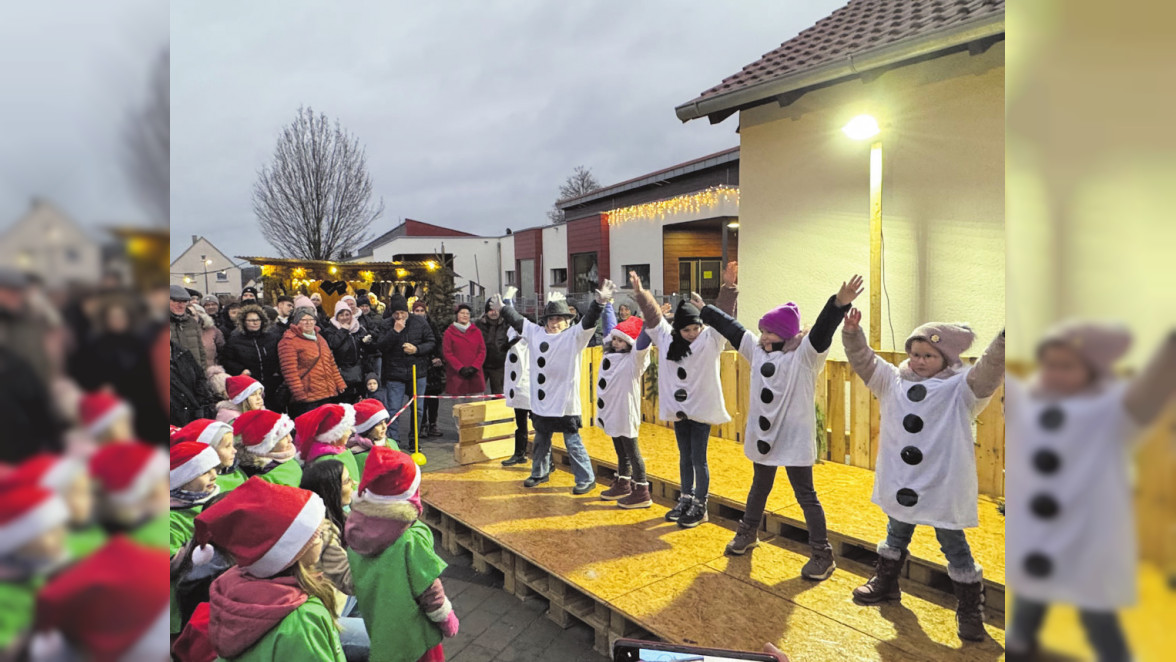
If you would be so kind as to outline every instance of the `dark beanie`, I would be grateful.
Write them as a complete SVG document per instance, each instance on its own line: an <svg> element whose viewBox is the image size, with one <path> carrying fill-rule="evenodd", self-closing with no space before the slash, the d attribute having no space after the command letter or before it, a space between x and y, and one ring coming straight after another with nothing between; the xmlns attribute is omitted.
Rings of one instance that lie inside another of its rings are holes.
<svg viewBox="0 0 1176 662"><path fill-rule="evenodd" d="M679 331L688 326L694 324L702 324L699 309L684 298L678 305L675 311L672 326L675 331Z"/></svg>
<svg viewBox="0 0 1176 662"><path fill-rule="evenodd" d="M397 292L395 292L390 295L387 306L386 312L393 313L402 311L408 313L407 302L404 296Z"/></svg>

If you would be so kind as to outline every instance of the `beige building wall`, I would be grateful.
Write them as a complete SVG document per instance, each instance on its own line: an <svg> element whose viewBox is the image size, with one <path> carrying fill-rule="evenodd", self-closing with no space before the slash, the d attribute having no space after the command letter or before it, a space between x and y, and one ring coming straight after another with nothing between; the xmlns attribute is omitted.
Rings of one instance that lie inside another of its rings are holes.
<svg viewBox="0 0 1176 662"><path fill-rule="evenodd" d="M805 325L811 325L827 298L854 272L867 277L867 291L856 301L864 312L863 327L869 329L869 143L849 140L840 129L852 116L872 113L882 126L883 172L884 281L890 298L883 297L882 348L901 348L906 335L922 321L970 321L979 336L970 354L979 352L1005 323L1004 158L1004 42L977 56L959 53L893 70L868 83L854 81L811 92L785 108L772 103L740 113L741 149L740 321L751 326L770 308L790 300L799 303ZM831 357L844 358L841 342L835 342Z"/></svg>
<svg viewBox="0 0 1176 662"><path fill-rule="evenodd" d="M230 256L224 254L204 237L194 237L190 247L172 263L170 280L171 284L197 290L204 294L225 294L237 296L241 294L242 286L241 269L235 266Z"/></svg>
<svg viewBox="0 0 1176 662"><path fill-rule="evenodd" d="M103 268L101 247L81 227L50 203L36 199L27 214L12 225L0 231L0 264L8 265L39 276L50 289L76 283L95 285L101 276Z"/></svg>

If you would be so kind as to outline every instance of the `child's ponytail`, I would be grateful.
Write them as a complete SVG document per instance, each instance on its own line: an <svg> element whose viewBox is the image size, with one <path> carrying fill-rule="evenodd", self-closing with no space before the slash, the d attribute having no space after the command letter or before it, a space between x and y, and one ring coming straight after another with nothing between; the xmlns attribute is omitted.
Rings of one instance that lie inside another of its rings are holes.
<svg viewBox="0 0 1176 662"><path fill-rule="evenodd" d="M333 622L339 627L337 619L338 607L336 597L335 588L320 572L306 567L303 563L299 562L292 567L293 575L297 580L301 588L306 591L308 595L319 598L331 616Z"/></svg>

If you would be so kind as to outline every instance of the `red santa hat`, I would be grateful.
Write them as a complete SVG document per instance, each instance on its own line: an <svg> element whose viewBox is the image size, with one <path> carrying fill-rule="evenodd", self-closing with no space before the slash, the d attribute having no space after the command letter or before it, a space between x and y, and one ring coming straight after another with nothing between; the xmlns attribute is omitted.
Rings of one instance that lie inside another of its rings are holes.
<svg viewBox="0 0 1176 662"><path fill-rule="evenodd" d="M262 384L251 377L244 375L226 378L225 383L225 389L229 400L234 404L240 405L254 393L264 390Z"/></svg>
<svg viewBox="0 0 1176 662"><path fill-rule="evenodd" d="M233 433L239 437L246 450L257 455L264 455L270 452L279 440L291 433L294 429L294 423L287 415L267 410L255 410L242 413L233 423Z"/></svg>
<svg viewBox="0 0 1176 662"><path fill-rule="evenodd" d="M295 418L296 444L302 456L306 457L306 452L312 443L317 442L333 444L340 440L353 429L356 421L356 409L349 404L325 404Z"/></svg>
<svg viewBox="0 0 1176 662"><path fill-rule="evenodd" d="M107 391L95 391L84 395L79 404L79 411L82 425L91 436L100 436L119 416L132 413L129 404L121 399L116 395Z"/></svg>
<svg viewBox="0 0 1176 662"><path fill-rule="evenodd" d="M410 454L384 446L374 446L370 452L365 464L357 495L357 500L380 503L406 502L416 494L419 489L421 481L421 471Z"/></svg>
<svg viewBox="0 0 1176 662"><path fill-rule="evenodd" d="M234 434L233 428L226 423L209 419L196 419L170 436L170 442L171 446L186 442L194 442L215 447L223 438L225 434Z"/></svg>
<svg viewBox="0 0 1176 662"><path fill-rule="evenodd" d="M172 652L175 659L179 662L213 662L218 657L212 645L209 633L210 621L210 604L202 601L194 610L187 624L173 645Z"/></svg>
<svg viewBox="0 0 1176 662"><path fill-rule="evenodd" d="M209 471L220 466L221 462L219 456L212 446L192 441L186 441L170 446L170 464L169 483L172 490L178 489L189 482Z"/></svg>
<svg viewBox="0 0 1176 662"><path fill-rule="evenodd" d="M369 398L361 401L354 406L356 419L354 426L354 431L361 434L370 430L382 421L389 419L389 414L383 405L379 400Z"/></svg>
<svg viewBox="0 0 1176 662"><path fill-rule="evenodd" d="M59 493L64 491L85 468L84 462L77 458L45 452L31 457L15 467L3 479L6 484L15 484L39 486Z"/></svg>
<svg viewBox="0 0 1176 662"><path fill-rule="evenodd" d="M56 527L64 524L69 517L66 505L61 497L44 487L7 482L0 489L0 556L7 555Z"/></svg>
<svg viewBox="0 0 1176 662"><path fill-rule="evenodd" d="M166 552L137 544L121 536L112 539L98 551L60 573L40 590L37 597L34 637L30 646L32 659L55 659L69 648L86 659L98 661L167 659L170 627L169 594L169 558Z"/></svg>
<svg viewBox="0 0 1176 662"><path fill-rule="evenodd" d="M632 316L624 321L617 324L610 333L606 342L614 338L622 340L632 346L633 346L642 329L643 321L640 317Z"/></svg>
<svg viewBox="0 0 1176 662"><path fill-rule="evenodd" d="M271 577L292 565L317 533L325 515L325 505L320 496L307 490L267 482L255 476L236 488L223 499L196 516L194 539L199 548L192 554L195 562L207 557L206 545L210 542L227 551L237 562L243 571L257 578Z"/></svg>
<svg viewBox="0 0 1176 662"><path fill-rule="evenodd" d="M168 458L159 449L141 442L131 442L103 446L90 458L90 472L109 498L117 503L130 504L145 498L151 489L154 482L159 480L168 464Z"/></svg>

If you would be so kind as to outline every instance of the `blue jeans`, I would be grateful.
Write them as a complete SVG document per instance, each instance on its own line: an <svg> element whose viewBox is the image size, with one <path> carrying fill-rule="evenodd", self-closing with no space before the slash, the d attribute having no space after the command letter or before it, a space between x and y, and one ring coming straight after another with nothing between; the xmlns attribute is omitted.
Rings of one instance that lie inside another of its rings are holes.
<svg viewBox="0 0 1176 662"><path fill-rule="evenodd" d="M390 415L395 415L413 395L408 384L396 381L388 381L385 387L385 396ZM401 438L397 433L401 430L400 423L406 423L408 432L403 438L412 439L412 428L413 424L411 411L405 411L394 425L389 426L389 435L397 439ZM416 381L418 395L424 395L426 387L426 377L419 377ZM424 400L419 398L416 405L418 420L422 420Z"/></svg>
<svg viewBox="0 0 1176 662"><path fill-rule="evenodd" d="M935 528L936 536L941 546L941 550L948 561L949 574L954 573L970 573L975 569L975 563L970 548L963 530L953 529ZM889 518L886 541L886 545L901 552L907 550L917 525L902 522L893 518Z"/></svg>
<svg viewBox="0 0 1176 662"><path fill-rule="evenodd" d="M707 461L707 450L711 428L709 424L686 419L675 422L674 428L678 446L681 489L682 495L693 495L699 500L705 500L709 493L709 469Z"/></svg>
<svg viewBox="0 0 1176 662"><path fill-rule="evenodd" d="M342 647L347 662L365 662L369 659L370 649L370 638L363 619L359 617L343 617L338 619L340 630L339 634Z"/></svg>
<svg viewBox="0 0 1176 662"><path fill-rule="evenodd" d="M594 472L587 452L578 433L564 433L564 440L571 463L576 485L582 487L595 482ZM532 477L539 478L546 476L551 472L552 466L551 452L552 434L548 432L542 432L536 427L532 457Z"/></svg>

